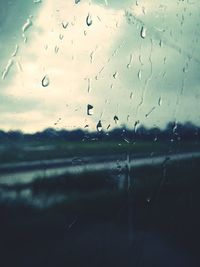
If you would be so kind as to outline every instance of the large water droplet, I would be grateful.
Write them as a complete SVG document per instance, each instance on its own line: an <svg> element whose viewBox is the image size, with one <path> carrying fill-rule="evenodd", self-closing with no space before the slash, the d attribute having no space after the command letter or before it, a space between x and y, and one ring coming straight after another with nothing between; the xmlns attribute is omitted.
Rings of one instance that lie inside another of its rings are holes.
<svg viewBox="0 0 200 267"><path fill-rule="evenodd" d="M47 87L49 84L50 83L49 78L47 75L45 75L42 80L42 85L43 87Z"/></svg>
<svg viewBox="0 0 200 267"><path fill-rule="evenodd" d="M92 115L93 113L93 106L89 104L87 106L87 115Z"/></svg>
<svg viewBox="0 0 200 267"><path fill-rule="evenodd" d="M86 22L87 26L91 26L92 24L92 18L90 14L88 14L86 18Z"/></svg>
<svg viewBox="0 0 200 267"><path fill-rule="evenodd" d="M140 34L141 38L145 39L146 35L146 28L143 26L142 26Z"/></svg>

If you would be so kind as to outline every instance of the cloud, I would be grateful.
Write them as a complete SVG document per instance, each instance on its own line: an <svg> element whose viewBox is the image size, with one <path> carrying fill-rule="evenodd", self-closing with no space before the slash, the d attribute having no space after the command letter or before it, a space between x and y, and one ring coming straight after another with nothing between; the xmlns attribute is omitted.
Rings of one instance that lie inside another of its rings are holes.
<svg viewBox="0 0 200 267"><path fill-rule="evenodd" d="M24 131L32 131L54 126L58 118L62 118L56 126L62 128L79 128L89 124L91 130L95 129L96 124L101 120L104 128L117 126L113 119L116 114L119 118L119 125L125 124L133 128L136 119L150 127L154 125L162 127L170 120L190 120L198 124L199 102L195 96L199 89L199 79L198 36L199 26L197 22L198 15L195 6L186 2L146 1L112 1L94 1L90 2L82 1L76 5L71 1L60 0L56 1L43 1L38 14L32 18L32 26L27 31L28 43L23 43L22 36L18 52L14 59L14 63L3 83L3 96L6 104L1 107L2 113L2 121L5 121L6 129L18 126ZM92 104L94 108L94 116L87 116L86 110L87 104ZM42 87L42 79L46 76L50 80L47 87ZM142 26L146 31L146 36L141 36ZM91 25L87 25L87 17L90 18ZM7 116L10 108L10 114L14 113L14 116Z"/></svg>

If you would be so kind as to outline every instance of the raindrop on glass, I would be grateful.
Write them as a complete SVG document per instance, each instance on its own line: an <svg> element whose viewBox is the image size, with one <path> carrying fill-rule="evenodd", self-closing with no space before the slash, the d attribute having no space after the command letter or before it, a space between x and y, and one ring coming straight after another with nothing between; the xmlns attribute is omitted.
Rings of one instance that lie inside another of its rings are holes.
<svg viewBox="0 0 200 267"><path fill-rule="evenodd" d="M143 26L142 26L140 34L141 38L145 39L146 35L146 28Z"/></svg>
<svg viewBox="0 0 200 267"><path fill-rule="evenodd" d="M142 71L140 69L138 72L138 77L140 81L142 77Z"/></svg>
<svg viewBox="0 0 200 267"><path fill-rule="evenodd" d="M55 46L55 50L54 48L56 55L58 53L59 49L59 47L57 46Z"/></svg>
<svg viewBox="0 0 200 267"><path fill-rule="evenodd" d="M92 115L93 113L93 106L89 104L87 106L87 115Z"/></svg>
<svg viewBox="0 0 200 267"><path fill-rule="evenodd" d="M91 26L92 24L92 18L90 14L88 14L86 18L86 22L87 26Z"/></svg>
<svg viewBox="0 0 200 267"><path fill-rule="evenodd" d="M158 105L161 106L162 104L162 98L160 97L158 101Z"/></svg>
<svg viewBox="0 0 200 267"><path fill-rule="evenodd" d="M50 82L48 76L47 75L43 77L42 81L42 85L43 87L47 87L48 86Z"/></svg>
<svg viewBox="0 0 200 267"><path fill-rule="evenodd" d="M65 37L61 34L59 36L60 41L61 40Z"/></svg>
<svg viewBox="0 0 200 267"><path fill-rule="evenodd" d="M102 126L101 119L97 124L96 128L98 132L101 132L102 130Z"/></svg>
<svg viewBox="0 0 200 267"><path fill-rule="evenodd" d="M119 120L119 118L115 115L113 119L114 119L115 123L117 124Z"/></svg>
<svg viewBox="0 0 200 267"><path fill-rule="evenodd" d="M118 75L118 72L116 72L113 74L113 78L116 79Z"/></svg>
<svg viewBox="0 0 200 267"><path fill-rule="evenodd" d="M65 30L66 29L69 23L65 21L62 22L62 26Z"/></svg>

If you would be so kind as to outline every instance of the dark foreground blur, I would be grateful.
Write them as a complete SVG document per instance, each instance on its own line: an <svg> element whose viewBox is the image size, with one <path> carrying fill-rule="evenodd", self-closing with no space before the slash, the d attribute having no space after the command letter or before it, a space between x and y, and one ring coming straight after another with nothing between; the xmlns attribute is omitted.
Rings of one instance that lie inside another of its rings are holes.
<svg viewBox="0 0 200 267"><path fill-rule="evenodd" d="M1 266L17 266L21 267L32 266L117 266L163 266L181 267L188 266L199 266L199 231L200 220L199 213L200 159L173 162L167 161L161 165L142 167L131 170L118 168L115 172L107 171L82 173L78 175L63 175L47 179L39 178L28 184L1 185L0 222L0 236ZM123 186L118 182L121 178L123 182Z"/></svg>

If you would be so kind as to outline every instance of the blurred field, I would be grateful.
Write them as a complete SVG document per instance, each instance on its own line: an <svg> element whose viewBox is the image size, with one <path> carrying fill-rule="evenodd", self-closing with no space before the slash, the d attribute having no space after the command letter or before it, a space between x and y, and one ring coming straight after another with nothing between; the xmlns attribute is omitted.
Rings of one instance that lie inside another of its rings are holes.
<svg viewBox="0 0 200 267"><path fill-rule="evenodd" d="M199 213L200 159L173 162L167 161L160 165L132 169L128 171L119 169L114 172L92 172L79 175L64 175L47 179L39 178L29 184L4 186L1 190L16 192L14 200L2 201L0 205L1 220L0 225L0 248L2 253L1 260L5 266L74 266L178 266L199 266L199 231L200 220ZM57 195L64 197L58 201L52 201L50 205L45 205L49 198L56 199ZM34 201L30 202L29 198L42 201L44 205L36 205ZM27 197L20 193L24 190L30 190L31 194ZM119 189L118 182L123 177L124 187ZM131 183L128 187L129 178Z"/></svg>
<svg viewBox="0 0 200 267"><path fill-rule="evenodd" d="M92 156L109 155L126 154L127 150L138 157L141 156L157 155L171 153L176 153L192 151L200 151L200 142L194 142L190 141L186 142L178 142L164 141L162 142L138 141L134 143L128 143L122 139L122 142L90 141L80 142L82 141L74 142L55 141L49 142L42 141L40 142L11 142L0 145L0 163L5 163L27 161L57 159L71 157L83 157Z"/></svg>

